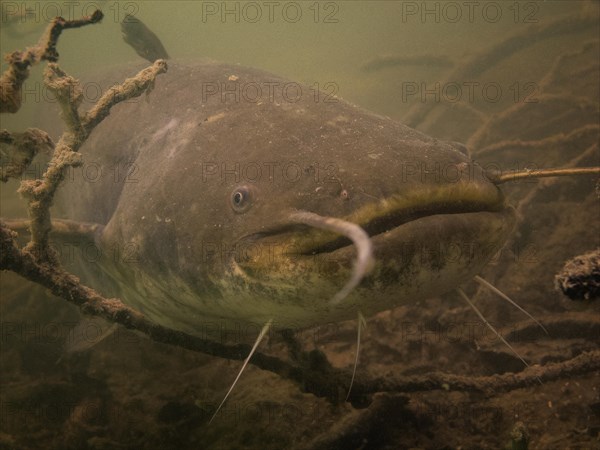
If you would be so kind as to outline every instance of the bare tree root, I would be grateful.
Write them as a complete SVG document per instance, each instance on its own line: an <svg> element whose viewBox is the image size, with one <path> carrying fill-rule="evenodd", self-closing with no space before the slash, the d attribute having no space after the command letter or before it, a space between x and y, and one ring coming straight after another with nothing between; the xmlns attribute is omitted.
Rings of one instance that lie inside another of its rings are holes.
<svg viewBox="0 0 600 450"><path fill-rule="evenodd" d="M537 90L540 92L546 92L551 85L556 85L560 81L567 82L573 79L584 78L590 75L593 77L597 73L598 67L598 62L594 62L583 67L575 73L570 73L566 75L563 73L565 65L575 58L581 57L586 53L593 53L599 45L599 40L593 40L584 43L581 48L570 52L566 52L556 57L550 69L537 84ZM465 101L454 102L446 105L447 110L454 111L459 108L472 115L482 122L483 129L473 134L467 143L468 148L477 151L477 157L481 154L482 150L476 148L476 139L480 136L485 136L487 129L494 123L495 117L491 118ZM448 119L442 108L437 107L432 109L424 116L420 126L423 129L439 129L439 121ZM457 81L452 78L456 75L454 73L447 81ZM418 107L424 107L423 104Z"/></svg>
<svg viewBox="0 0 600 450"><path fill-rule="evenodd" d="M418 382L412 382L408 379L395 386L389 386L390 392L385 394L381 388L368 409L353 412L334 424L329 430L320 434L308 444L303 443L302 448L309 448L313 450L331 450L357 448L364 442L375 443L378 435L389 435L389 428L397 429L429 426L433 423L427 415L427 403L422 403L411 397L398 394L399 392L426 391L441 388L455 391L474 392L482 392L488 395L497 395L502 392L538 385L541 380L546 382L562 379L564 374L571 376L597 371L600 366L600 352L589 352L580 355L568 362L544 366L543 375L538 366L532 367L526 373L474 378L433 374ZM523 422L517 422L512 430L524 432ZM522 435L518 434L512 435L514 443ZM511 448L527 448L514 446Z"/></svg>
<svg viewBox="0 0 600 450"><path fill-rule="evenodd" d="M464 64L457 65L457 69L450 73L446 81L464 80L478 76L487 71L492 69L507 58L520 51L543 40L573 33L577 33L596 26L597 22L595 17L583 15L574 15L559 19L544 26L533 26L522 32L517 33L494 46L476 55ZM431 103L419 103L409 110L403 118L403 123L414 128L418 127L437 104Z"/></svg>
<svg viewBox="0 0 600 450"><path fill-rule="evenodd" d="M490 151L496 150L495 144L479 149L491 131L492 126L509 119L528 106L526 102L515 105L499 114L489 117L469 139L467 143L467 146L477 152L477 156ZM564 67L571 60L582 56L587 52L593 52L594 48L598 46L599 42L597 40L584 43L580 49L569 52L565 52L557 57L549 70L540 81L538 85L539 92L548 92L552 86L556 84ZM556 102L563 98L566 103L574 103L570 95L562 96L555 95L547 98L548 94L544 94L539 100ZM576 138L577 131L574 131L567 136L570 138ZM574 79L576 74L568 74L568 79ZM597 62L591 65L597 70ZM585 126L578 129L587 132ZM575 103L574 108L581 106ZM588 99L581 99L585 103ZM598 127L595 123L590 125ZM502 142L496 145L501 146ZM554 142L548 142L549 145Z"/></svg>
<svg viewBox="0 0 600 450"><path fill-rule="evenodd" d="M489 145L478 150L477 154L478 158L487 153L492 153L510 150L534 150L545 149L551 146L562 146L570 144L590 135L597 140L600 135L600 126L596 124L587 124L566 134L562 133L538 140L526 141L520 139L503 141Z"/></svg>
<svg viewBox="0 0 600 450"><path fill-rule="evenodd" d="M553 315L538 318L548 332L549 336L543 332L538 325L530 321L517 324L507 333L503 336L509 341L527 341L535 339L585 339L591 341L595 340L600 334L600 318L586 313L562 313L559 315Z"/></svg>
<svg viewBox="0 0 600 450"><path fill-rule="evenodd" d="M542 366L536 365L530 367L519 373L507 373L500 375L477 377L463 376L439 373L434 373L422 376L404 377L392 380L388 379L380 379L364 382L355 382L353 389L356 395L363 393L386 392L414 392L440 389L458 391L480 392L489 395L499 392L504 392L521 388L538 385L542 382L549 382L578 375L594 372L600 370L600 351L589 351L569 360L558 363L552 363Z"/></svg>
<svg viewBox="0 0 600 450"><path fill-rule="evenodd" d="M473 135L468 140L466 144L468 148L475 149L473 154L478 155L477 149L482 146L482 143L486 141L492 129L492 126L505 126L504 124L518 116L518 113L528 107L528 103L517 103L498 114L489 117ZM592 111L597 107L590 99L566 94L543 94L538 97L539 103L549 108L559 105L568 115L573 111ZM553 124L545 123L540 125L549 128ZM530 133L534 128L529 129ZM560 117L555 120L561 120Z"/></svg>
<svg viewBox="0 0 600 450"><path fill-rule="evenodd" d="M595 40L584 43L580 49L570 52L566 52L558 56L555 60L551 68L539 83L540 88L544 89L554 84L556 84L563 68L569 60L585 54L587 52L593 52L599 44L599 40ZM583 68L582 71L588 71L591 66L597 70L598 63L596 62ZM570 76L578 76L573 74Z"/></svg>

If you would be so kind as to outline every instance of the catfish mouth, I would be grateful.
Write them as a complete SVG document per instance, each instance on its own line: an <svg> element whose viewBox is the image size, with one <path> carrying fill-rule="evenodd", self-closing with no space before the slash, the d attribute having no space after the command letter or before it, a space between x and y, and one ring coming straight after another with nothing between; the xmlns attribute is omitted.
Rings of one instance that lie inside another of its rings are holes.
<svg viewBox="0 0 600 450"><path fill-rule="evenodd" d="M248 236L241 240L254 245L268 244L269 251L250 254L240 261L233 261L236 272L248 280L263 280L275 287L281 282L285 283L293 290L302 283L321 297L320 285L341 284L342 278L347 280L326 305L336 308L371 273L371 280L380 286L437 285L447 288L474 275L492 257L505 241L514 224L514 209L506 205L501 191L494 184L482 185L460 183L455 185L435 186L424 186L374 202L364 204L346 217L327 216L304 210L294 210L283 213L287 221L268 230ZM442 248L455 246L457 242L474 250L448 258ZM306 270L305 277L299 278L299 270ZM420 296L427 289L414 291ZM309 279L319 280L314 284ZM405 253L411 256L404 258Z"/></svg>
<svg viewBox="0 0 600 450"><path fill-rule="evenodd" d="M381 216L375 216L365 224L361 226L371 239L375 239L380 235L390 232L409 223L417 221L420 219L441 215L455 214L457 215L482 212L500 212L504 210L504 206L496 205L493 206L480 203L457 202L456 204L448 203L432 204L426 205L422 208L408 208L404 210L400 209ZM328 242L318 244L311 248L304 249L299 253L306 256L324 253L330 253L343 248L353 245L350 239L340 236Z"/></svg>
<svg viewBox="0 0 600 450"><path fill-rule="evenodd" d="M364 205L351 214L341 219L360 226L374 243L384 236L388 236L400 230L407 224L416 224L423 219L430 219L436 216L463 216L470 213L473 221L477 220L475 213L491 214L502 220L509 209L500 190L493 185L488 188L465 183L448 186L426 188L406 194L395 194L387 198ZM248 242L262 242L281 243L290 247L294 256L314 256L319 254L330 253L352 246L352 242L348 237L328 231L319 230L307 225L287 222L262 232L249 235L241 240Z"/></svg>

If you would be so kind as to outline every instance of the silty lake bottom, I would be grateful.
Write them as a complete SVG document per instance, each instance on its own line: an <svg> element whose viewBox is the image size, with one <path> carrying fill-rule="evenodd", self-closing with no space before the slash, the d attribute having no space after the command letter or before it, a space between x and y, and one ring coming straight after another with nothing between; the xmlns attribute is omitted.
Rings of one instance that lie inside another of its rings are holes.
<svg viewBox="0 0 600 450"><path fill-rule="evenodd" d="M103 67L142 61L121 39L120 24L126 13L133 13L158 35L173 60L202 57L264 69L325 93L332 93L373 112L386 115L437 138L465 143L477 163L506 170L598 165L599 84L598 4L594 2L483 2L472 10L457 2L358 2L283 3L270 14L268 2L95 2L105 13L103 23L64 32L59 41L60 66L72 75L90 81ZM517 389L477 392L449 388L377 393L354 405L344 402L344 387L320 397L308 392L312 386L300 385L249 365L222 411L207 425L242 364L161 344L121 328L85 351L65 352L65 344L81 316L77 308L9 272L1 272L0 447L14 449L208 448L313 449L481 448L590 449L599 446L600 403L597 372L576 373ZM548 337L520 312L473 282L463 287L492 324L529 363L545 365L569 360L599 347L598 302L570 300L554 288L554 278L567 260L600 247L597 176L508 183L501 188L517 211L518 224L506 245L480 273L548 327ZM433 372L469 378L524 371L524 364L493 335L457 296L447 295L407 304L369 318L362 338L357 377L424 377ZM36 43L51 16L80 17L86 4L69 9L65 4L3 2L1 54ZM335 367L352 368L356 343L356 320L295 332L304 350L320 349ZM23 109L17 115L2 115L2 127L16 132L33 125L50 99L40 85L42 68L33 68ZM26 211L14 181L2 185L2 217L26 217ZM260 346L260 351L288 361L287 347L275 333ZM231 341L256 336L257 329L228 329ZM98 340L107 324L89 325L88 340ZM520 421L529 436L529 445L516 444ZM222 336L216 327L206 325L205 336ZM30 7L26 19L13 19ZM456 252L469 251L457 244Z"/></svg>

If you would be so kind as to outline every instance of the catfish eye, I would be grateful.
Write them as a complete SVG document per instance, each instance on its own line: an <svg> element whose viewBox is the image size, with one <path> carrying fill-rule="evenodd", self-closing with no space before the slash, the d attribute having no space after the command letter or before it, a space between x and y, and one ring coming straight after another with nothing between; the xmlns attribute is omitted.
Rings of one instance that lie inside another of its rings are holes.
<svg viewBox="0 0 600 450"><path fill-rule="evenodd" d="M241 186L236 188L235 188L230 197L230 203L233 210L237 213L244 213L251 207L253 198L252 191L248 186Z"/></svg>

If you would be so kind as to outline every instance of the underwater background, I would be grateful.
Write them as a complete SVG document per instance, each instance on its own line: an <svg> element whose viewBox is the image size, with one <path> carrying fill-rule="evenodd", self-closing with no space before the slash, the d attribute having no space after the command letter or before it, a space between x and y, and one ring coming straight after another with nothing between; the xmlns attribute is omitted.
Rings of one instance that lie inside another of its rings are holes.
<svg viewBox="0 0 600 450"><path fill-rule="evenodd" d="M59 39L60 67L73 76L89 77L108 66L144 61L121 38L120 23L128 12L139 18L159 37L172 60L205 58L260 68L338 96L365 109L391 117L432 136L465 143L475 161L508 169L599 165L600 81L600 4L595 1L450 2L371 1L233 2L176 1L18 2L2 1L0 53L32 46L55 14L74 20L98 7L105 13L102 23L64 32ZM225 407L209 427L210 409L220 402L240 368L239 361L228 361L157 343L121 328L90 348L70 350L65 338L81 318L77 308L9 272L1 272L0 401L0 448L13 449L347 449L470 448L589 449L600 447L600 373L588 372L505 392L474 393L453 391L390 392L377 394L358 405L317 397L296 384L250 366L242 376ZM510 183L501 187L518 212L518 224L512 239L481 274L549 327L550 337L531 329L531 320L487 291L465 285L485 315L531 365L565 361L599 347L600 333L599 303L570 300L554 288L554 277L568 259L600 247L600 209L597 176ZM370 319L363 337L358 374L416 376L438 371L469 377L523 371L523 364L480 324L474 313L451 295L399 307ZM322 350L335 367L350 367L355 359L356 323L343 323L300 334L304 348ZM1 115L1 128L19 132L36 122L46 98L41 87L42 64L35 67L26 83L25 106L15 115ZM1 184L1 217L26 217L26 208L16 194L17 182ZM265 352L285 358L285 346L276 340L263 345ZM527 429L528 445L515 437L514 429ZM456 324L478 332L455 335Z"/></svg>

